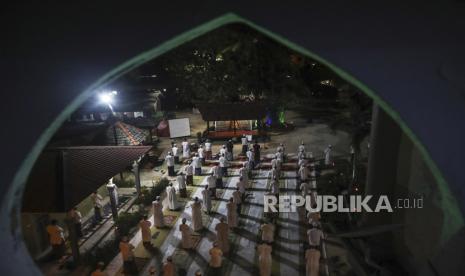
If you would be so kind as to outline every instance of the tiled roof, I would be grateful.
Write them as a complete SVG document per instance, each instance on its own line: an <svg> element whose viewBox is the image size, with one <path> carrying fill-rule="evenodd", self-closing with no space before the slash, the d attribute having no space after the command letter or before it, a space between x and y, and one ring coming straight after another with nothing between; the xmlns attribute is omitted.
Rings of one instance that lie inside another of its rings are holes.
<svg viewBox="0 0 465 276"><path fill-rule="evenodd" d="M106 129L106 144L111 145L126 145L124 146L133 145L141 145L145 141L146 141L149 134L148 130L141 129L131 125L124 123L120 121L117 121ZM115 139L115 131L116 133L116 142Z"/></svg>
<svg viewBox="0 0 465 276"><path fill-rule="evenodd" d="M68 210L77 204L99 187L104 184L112 177L122 171L134 161L151 149L151 146L84 146L80 147L63 147L47 149L41 154L33 168L26 185L26 189L23 198L23 212L63 212Z"/></svg>

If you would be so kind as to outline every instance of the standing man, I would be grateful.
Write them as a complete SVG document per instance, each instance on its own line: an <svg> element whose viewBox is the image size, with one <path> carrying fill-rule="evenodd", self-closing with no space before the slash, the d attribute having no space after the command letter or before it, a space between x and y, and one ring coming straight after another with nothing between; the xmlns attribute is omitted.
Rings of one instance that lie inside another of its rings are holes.
<svg viewBox="0 0 465 276"><path fill-rule="evenodd" d="M254 158L254 167L258 164L260 163L260 146L257 140L255 140L255 142L253 146Z"/></svg>
<svg viewBox="0 0 465 276"><path fill-rule="evenodd" d="M119 244L120 253L121 253L123 260L123 269L124 275L137 275L138 272L134 257L134 247L133 245L129 243L129 240L127 236L124 236Z"/></svg>
<svg viewBox="0 0 465 276"><path fill-rule="evenodd" d="M194 171L196 176L200 176L202 173L202 164L200 159L197 153L196 153L193 158L192 161L194 167Z"/></svg>
<svg viewBox="0 0 465 276"><path fill-rule="evenodd" d="M210 214L212 207L212 205L210 191L208 188L208 185L205 185L204 190L203 189L201 193L202 195L202 199L203 207L204 211L208 214Z"/></svg>
<svg viewBox="0 0 465 276"><path fill-rule="evenodd" d="M249 182L249 169L247 167L247 163L246 165L244 161L244 165L243 163L242 166L239 170L239 177L243 177L242 178L246 184L247 183Z"/></svg>
<svg viewBox="0 0 465 276"><path fill-rule="evenodd" d="M306 149L305 146L304 142L302 141L298 148L298 154L301 153L305 156Z"/></svg>
<svg viewBox="0 0 465 276"><path fill-rule="evenodd" d="M274 224L270 223L266 223L261 226L262 237L261 235L261 237L263 242L270 243L270 244L274 242L274 238L275 228Z"/></svg>
<svg viewBox="0 0 465 276"><path fill-rule="evenodd" d="M82 228L82 216L80 212L78 211L77 207L73 207L69 212L68 215L72 222L75 229L76 235L78 239L83 237Z"/></svg>
<svg viewBox="0 0 465 276"><path fill-rule="evenodd" d="M212 158L212 144L210 140L208 138L205 143L205 154L206 160L211 160Z"/></svg>
<svg viewBox="0 0 465 276"><path fill-rule="evenodd" d="M216 166L213 166L211 172L214 178L215 178L216 184L216 188L218 188L222 189L223 187L222 175L222 171L220 167L218 165L214 165Z"/></svg>
<svg viewBox="0 0 465 276"><path fill-rule="evenodd" d="M164 224L163 207L162 203L160 200L160 196L157 196L155 201L152 202L153 211L154 219L154 226L158 228L162 228L165 226Z"/></svg>
<svg viewBox="0 0 465 276"><path fill-rule="evenodd" d="M235 228L238 226L237 211L237 207L234 201L233 197L231 197L229 201L226 205L227 209L227 218L228 224L230 228Z"/></svg>
<svg viewBox="0 0 465 276"><path fill-rule="evenodd" d="M165 158L166 164L167 162L168 171L168 175L171 176L176 176L175 171L175 166L174 168L175 163L174 158L171 152L168 152L168 153Z"/></svg>
<svg viewBox="0 0 465 276"><path fill-rule="evenodd" d="M324 238L324 233L317 227L313 227L312 224L307 232L309 244L309 248L307 249L305 254L306 262L306 267L307 275L312 276L318 276L319 274L320 250L321 246L321 242Z"/></svg>
<svg viewBox="0 0 465 276"><path fill-rule="evenodd" d="M324 150L325 160L325 165L327 165L327 166L331 164L331 157L332 145L328 145L328 147Z"/></svg>
<svg viewBox="0 0 465 276"><path fill-rule="evenodd" d="M166 187L166 192L168 200L168 208L173 211L178 209L178 204L177 200L176 191L171 182L167 188Z"/></svg>
<svg viewBox="0 0 465 276"><path fill-rule="evenodd" d="M233 154L234 142L233 144L232 140L228 140L227 145L226 143L227 151L226 156L228 161L233 161Z"/></svg>
<svg viewBox="0 0 465 276"><path fill-rule="evenodd" d="M102 200L103 200L102 196L97 193L98 192L93 192L91 195L91 199L93 203L94 207L94 219L96 223L100 222L102 219L102 206L103 208Z"/></svg>
<svg viewBox="0 0 465 276"><path fill-rule="evenodd" d="M142 219L139 223L139 227L141 231L142 237L143 245L146 249L150 249L152 248L151 239L151 232L150 228L152 224L151 223L148 219L148 215L144 215Z"/></svg>
<svg viewBox="0 0 465 276"><path fill-rule="evenodd" d="M207 185L210 192L211 192L211 196L216 199L216 180L214 176L212 175L208 175L206 178Z"/></svg>
<svg viewBox="0 0 465 276"><path fill-rule="evenodd" d="M187 192L186 181L183 173L181 172L177 177L177 182L180 195L180 197L184 198L187 197Z"/></svg>
<svg viewBox="0 0 465 276"><path fill-rule="evenodd" d="M180 152L179 147L178 149L176 142L174 145L173 143L172 151L174 158L174 160L175 164L179 164L180 162L180 157L179 159Z"/></svg>
<svg viewBox="0 0 465 276"><path fill-rule="evenodd" d="M163 272L163 276L176 276L176 271L174 263L172 261L172 257L170 256L168 257L167 258L165 263L164 263L162 268Z"/></svg>
<svg viewBox="0 0 465 276"><path fill-rule="evenodd" d="M252 148L249 148L247 152L246 153L247 159L249 163L249 169L251 170L255 168L255 164L254 160L255 154L253 152Z"/></svg>
<svg viewBox="0 0 465 276"><path fill-rule="evenodd" d="M200 160L202 166L203 165L205 164L205 151L202 145L200 145L198 151L198 156Z"/></svg>
<svg viewBox="0 0 465 276"><path fill-rule="evenodd" d="M107 276L107 275L104 271L104 263L102 262L98 262L96 268L97 269L93 271L90 275L91 276Z"/></svg>
<svg viewBox="0 0 465 276"><path fill-rule="evenodd" d="M237 214L239 214L241 213L242 197L242 193L240 191L240 187L236 187L236 190L232 193L233 201L236 205L237 207Z"/></svg>
<svg viewBox="0 0 465 276"><path fill-rule="evenodd" d="M225 255L226 254L228 253L230 248L229 239L229 227L227 223L225 221L224 217L220 217L220 223L218 223L215 227L215 229L217 233L217 240L218 246L222 251Z"/></svg>
<svg viewBox="0 0 465 276"><path fill-rule="evenodd" d="M308 168L304 165L301 165L298 172L299 180L302 182L306 182L308 180L309 172Z"/></svg>
<svg viewBox="0 0 465 276"><path fill-rule="evenodd" d="M302 182L300 185L301 196L302 195L304 197L310 194L311 190L310 184L306 182Z"/></svg>
<svg viewBox="0 0 465 276"><path fill-rule="evenodd" d="M222 275L221 271L222 261L223 252L222 251L218 246L218 242L214 242L212 247L209 252L210 258L210 260L209 265L212 271L211 270L211 275Z"/></svg>
<svg viewBox="0 0 465 276"><path fill-rule="evenodd" d="M248 149L248 140L246 135L244 133L241 139L242 149L242 155L246 155L246 153Z"/></svg>
<svg viewBox="0 0 465 276"><path fill-rule="evenodd" d="M189 160L185 168L186 178L186 185L193 185L193 176L194 168L191 162Z"/></svg>
<svg viewBox="0 0 465 276"><path fill-rule="evenodd" d="M270 185L271 193L275 195L278 199L279 197L279 182L277 178L273 178L271 181Z"/></svg>
<svg viewBox="0 0 465 276"><path fill-rule="evenodd" d="M52 219L50 223L51 224L46 227L46 230L49 236L49 241L52 248L52 250L54 258L58 259L62 257L65 252L65 248L64 231L59 225L58 227L58 223L56 219Z"/></svg>
<svg viewBox="0 0 465 276"><path fill-rule="evenodd" d="M186 159L190 158L190 147L188 142L186 138L185 137L182 143L183 154L183 158Z"/></svg>
<svg viewBox="0 0 465 276"><path fill-rule="evenodd" d="M271 257L272 248L269 244L265 243L262 243L257 247L259 263L260 276L271 276L272 256Z"/></svg>
<svg viewBox="0 0 465 276"><path fill-rule="evenodd" d="M219 165L221 169L222 175L223 176L227 177L228 176L227 167L227 161L224 155L221 155L219 159Z"/></svg>
<svg viewBox="0 0 465 276"><path fill-rule="evenodd" d="M192 211L192 222L193 230L197 232L203 229L202 217L201 210L201 204L197 196L196 198L195 196L194 201L191 205Z"/></svg>
<svg viewBox="0 0 465 276"><path fill-rule="evenodd" d="M192 249L192 241L191 237L192 233L192 229L186 224L187 220L188 219L184 218L182 219L182 223L179 227L179 229L181 233L182 241L182 245L181 245L183 249Z"/></svg>

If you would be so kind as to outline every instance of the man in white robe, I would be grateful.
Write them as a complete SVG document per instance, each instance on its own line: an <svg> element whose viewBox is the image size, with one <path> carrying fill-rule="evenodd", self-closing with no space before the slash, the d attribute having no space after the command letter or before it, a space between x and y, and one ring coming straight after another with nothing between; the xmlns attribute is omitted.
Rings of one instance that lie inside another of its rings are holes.
<svg viewBox="0 0 465 276"><path fill-rule="evenodd" d="M325 160L325 165L327 165L327 166L331 164L331 157L332 145L328 145L328 147L324 150Z"/></svg>
<svg viewBox="0 0 465 276"><path fill-rule="evenodd" d="M192 226L194 231L199 231L203 229L204 228L202 223L201 204L197 196L196 198L195 196L194 201L191 205L192 213Z"/></svg>
<svg viewBox="0 0 465 276"><path fill-rule="evenodd" d="M211 196L214 198L216 198L216 180L214 176L213 175L209 175L206 177L206 181L209 191L211 192Z"/></svg>
<svg viewBox="0 0 465 276"><path fill-rule="evenodd" d="M210 140L208 138L207 141L205 143L205 159L207 160L211 160L212 158L212 144Z"/></svg>
<svg viewBox="0 0 465 276"><path fill-rule="evenodd" d="M229 227L227 223L225 221L224 217L221 217L220 222L215 227L216 233L217 231L217 238L218 246L222 251L224 254L228 253L230 248L229 237Z"/></svg>
<svg viewBox="0 0 465 276"><path fill-rule="evenodd" d="M200 145L198 149L198 156L200 160L202 166L203 165L205 164L205 151L202 145Z"/></svg>
<svg viewBox="0 0 465 276"><path fill-rule="evenodd" d="M177 200L176 191L171 182L168 187L166 189L167 198L168 202L168 208L171 210L177 210L178 208L178 204Z"/></svg>
<svg viewBox="0 0 465 276"><path fill-rule="evenodd" d="M221 168L217 165L216 165L212 167L211 172L214 178L215 178L216 184L216 188L220 188L219 189L223 188L222 172Z"/></svg>
<svg viewBox="0 0 465 276"><path fill-rule="evenodd" d="M199 154L195 154L192 160L193 168L194 166L194 171L196 176L200 176L202 173L202 164L200 159L198 155Z"/></svg>
<svg viewBox="0 0 465 276"><path fill-rule="evenodd" d="M151 232L150 228L152 224L151 223L148 219L148 215L144 215L142 219L139 223L139 229L140 227L142 237L143 245L145 248L150 249L152 248L151 239L152 239Z"/></svg>
<svg viewBox="0 0 465 276"><path fill-rule="evenodd" d="M252 148L249 148L247 152L246 153L247 159L249 163L249 169L252 170L255 166L254 160L255 156L252 150Z"/></svg>
<svg viewBox="0 0 465 276"><path fill-rule="evenodd" d="M190 147L189 143L186 138L185 138L183 142L182 142L183 158L185 159L190 158Z"/></svg>
<svg viewBox="0 0 465 276"><path fill-rule="evenodd" d="M236 204L237 208L237 213L239 214L241 213L242 199L242 195L244 195L240 192L240 188L238 187L236 187L236 191L234 191L232 195L233 197L233 202Z"/></svg>
<svg viewBox="0 0 465 276"><path fill-rule="evenodd" d="M168 152L168 153L165 158L166 163L168 168L168 175L171 176L176 176L175 171L175 163L174 158L171 152Z"/></svg>
<svg viewBox="0 0 465 276"><path fill-rule="evenodd" d="M221 169L222 175L222 176L227 177L228 175L228 163L224 155L221 155L219 159L219 165Z"/></svg>
<svg viewBox="0 0 465 276"><path fill-rule="evenodd" d="M191 235L192 237L192 229L186 224L187 220L188 219L184 218L182 219L182 223L179 227L180 232L181 230L182 244L182 248L185 249L192 249L193 245Z"/></svg>
<svg viewBox="0 0 465 276"><path fill-rule="evenodd" d="M307 167L303 165L301 166L300 167L298 172L299 180L302 182L306 182L308 179L309 175L309 171Z"/></svg>
<svg viewBox="0 0 465 276"><path fill-rule="evenodd" d="M258 252L258 257L260 276L271 276L272 258L271 254L272 250L272 246L266 243L263 243L256 247Z"/></svg>
<svg viewBox="0 0 465 276"><path fill-rule="evenodd" d="M246 155L246 153L248 149L248 140L245 134L244 133L241 139L242 151L242 155Z"/></svg>
<svg viewBox="0 0 465 276"><path fill-rule="evenodd" d="M162 212L163 206L161 202L159 196L157 196L156 200L152 202L153 211L154 219L154 226L158 228L162 228L165 226L164 221L163 210Z"/></svg>
<svg viewBox="0 0 465 276"><path fill-rule="evenodd" d="M275 195L278 196L279 196L279 181L275 178L271 180L270 185L270 192Z"/></svg>
<svg viewBox="0 0 465 276"><path fill-rule="evenodd" d="M304 142L302 141L298 148L298 153L303 153L305 155L306 150Z"/></svg>
<svg viewBox="0 0 465 276"><path fill-rule="evenodd" d="M228 224L230 228L235 228L239 225L238 224L237 207L233 200L232 196L229 201L226 205L227 209L227 218Z"/></svg>
<svg viewBox="0 0 465 276"><path fill-rule="evenodd" d="M186 185L193 185L193 176L194 168L191 162L189 161L186 166L185 165L184 171L186 174Z"/></svg>
<svg viewBox="0 0 465 276"><path fill-rule="evenodd" d="M306 251L305 255L306 263L306 269L307 275L314 276L318 276L319 272L320 252L321 242L324 238L323 232L317 227L310 226L310 228L307 232L308 237L309 247Z"/></svg>
<svg viewBox="0 0 465 276"><path fill-rule="evenodd" d="M270 223L266 223L262 225L261 228L262 236L261 234L262 241L269 243L273 243L274 242L274 238L275 228L274 224Z"/></svg>
<svg viewBox="0 0 465 276"><path fill-rule="evenodd" d="M212 208L211 193L209 189L208 190L208 185L205 185L205 186L204 190L201 191L202 197L202 202L204 211L208 214L210 214Z"/></svg>
<svg viewBox="0 0 465 276"><path fill-rule="evenodd" d="M310 187L311 188L309 183L307 182L303 182L300 184L300 188L301 194L304 198L305 196L310 194L311 191Z"/></svg>
<svg viewBox="0 0 465 276"><path fill-rule="evenodd" d="M177 182L178 188L180 195L180 197L184 197L183 198L187 197L187 190L185 178L183 173L180 173L177 177Z"/></svg>
<svg viewBox="0 0 465 276"><path fill-rule="evenodd" d="M174 144L171 151L172 151L174 159L175 164L179 164L180 158L179 160L180 154L180 150L177 146L177 144Z"/></svg>

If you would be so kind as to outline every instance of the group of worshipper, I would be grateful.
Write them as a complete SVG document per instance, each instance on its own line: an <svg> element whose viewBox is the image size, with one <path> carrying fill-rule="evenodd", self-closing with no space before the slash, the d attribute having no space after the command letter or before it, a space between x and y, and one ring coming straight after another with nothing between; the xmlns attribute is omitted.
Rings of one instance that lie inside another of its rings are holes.
<svg viewBox="0 0 465 276"><path fill-rule="evenodd" d="M308 221L308 228L307 233L308 243L304 244L306 265L306 276L316 276L320 275L319 271L319 267L322 248L322 241L325 237L322 229L320 220L321 218L320 213L316 210L316 198L317 194L316 189L316 179L317 173L315 164L312 153L307 154L304 143L302 142L298 149L297 167L298 167L297 175L298 181L300 184L300 192L303 197L310 196L312 211L305 210ZM331 155L332 147L330 144L324 151L325 166L328 166L332 164ZM311 160L309 165L307 161L307 157Z"/></svg>

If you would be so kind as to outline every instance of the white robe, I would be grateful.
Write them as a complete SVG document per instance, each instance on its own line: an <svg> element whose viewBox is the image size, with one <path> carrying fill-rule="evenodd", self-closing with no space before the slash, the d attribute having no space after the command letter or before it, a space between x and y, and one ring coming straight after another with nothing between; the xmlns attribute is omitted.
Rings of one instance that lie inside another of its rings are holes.
<svg viewBox="0 0 465 276"><path fill-rule="evenodd" d="M244 194L246 190L246 183L243 179L242 181L237 182L237 184L236 184L239 189L240 193Z"/></svg>
<svg viewBox="0 0 465 276"><path fill-rule="evenodd" d="M268 224L264 224L261 226L262 236L262 240L268 242L273 242L274 240L274 234L275 228L273 224L269 223Z"/></svg>
<svg viewBox="0 0 465 276"><path fill-rule="evenodd" d="M259 264L260 276L270 276L271 274L272 258L271 256L272 248L270 245L264 244L260 244L257 248L258 253L259 257Z"/></svg>
<svg viewBox="0 0 465 276"><path fill-rule="evenodd" d="M162 211L163 207L162 203L158 201L154 201L152 204L153 208L154 220L154 226L158 228L160 228L164 227L164 220L163 213Z"/></svg>
<svg viewBox="0 0 465 276"><path fill-rule="evenodd" d="M202 198L203 207L205 211L210 212L212 208L212 203L210 193L211 192L207 189L205 189L201 191L203 199Z"/></svg>
<svg viewBox="0 0 465 276"><path fill-rule="evenodd" d="M271 180L270 187L272 195L273 194L279 194L279 182L275 180Z"/></svg>
<svg viewBox="0 0 465 276"><path fill-rule="evenodd" d="M169 187L166 188L167 197L168 201L168 208L171 210L175 210L178 208L178 204L177 200L176 191L174 187L169 186Z"/></svg>
<svg viewBox="0 0 465 276"><path fill-rule="evenodd" d="M151 222L147 220L141 220L139 223L139 225L141 232L143 242L150 242L151 240L151 232L150 228L151 226Z"/></svg>
<svg viewBox="0 0 465 276"><path fill-rule="evenodd" d="M229 227L227 223L225 223L219 222L215 227L217 234L218 247L222 250L223 253L225 253L229 252L230 245L229 240Z"/></svg>
<svg viewBox="0 0 465 276"><path fill-rule="evenodd" d="M227 218L228 224L230 228L233 228L238 226L237 215L237 207L235 203L233 202L229 202L226 204L227 208Z"/></svg>
<svg viewBox="0 0 465 276"><path fill-rule="evenodd" d="M202 220L201 207L201 203L199 202L195 202L191 205L192 211L192 226L194 231L198 231L202 229L203 229Z"/></svg>
<svg viewBox="0 0 465 276"><path fill-rule="evenodd" d="M180 190L182 189L186 189L186 183L184 175L178 175L177 178L178 189Z"/></svg>
<svg viewBox="0 0 465 276"><path fill-rule="evenodd" d="M190 152L189 143L187 141L183 141L185 142L182 142L183 153L183 157L185 158L189 158L190 156Z"/></svg>
<svg viewBox="0 0 465 276"><path fill-rule="evenodd" d="M187 249L193 248L192 247L192 241L191 237L192 231L190 227L186 224L181 224L179 227L180 232L181 230L182 242L182 248Z"/></svg>
<svg viewBox="0 0 465 276"><path fill-rule="evenodd" d="M331 163L331 153L332 149L328 147L329 148L326 148L324 152L325 156L325 165L330 165Z"/></svg>

